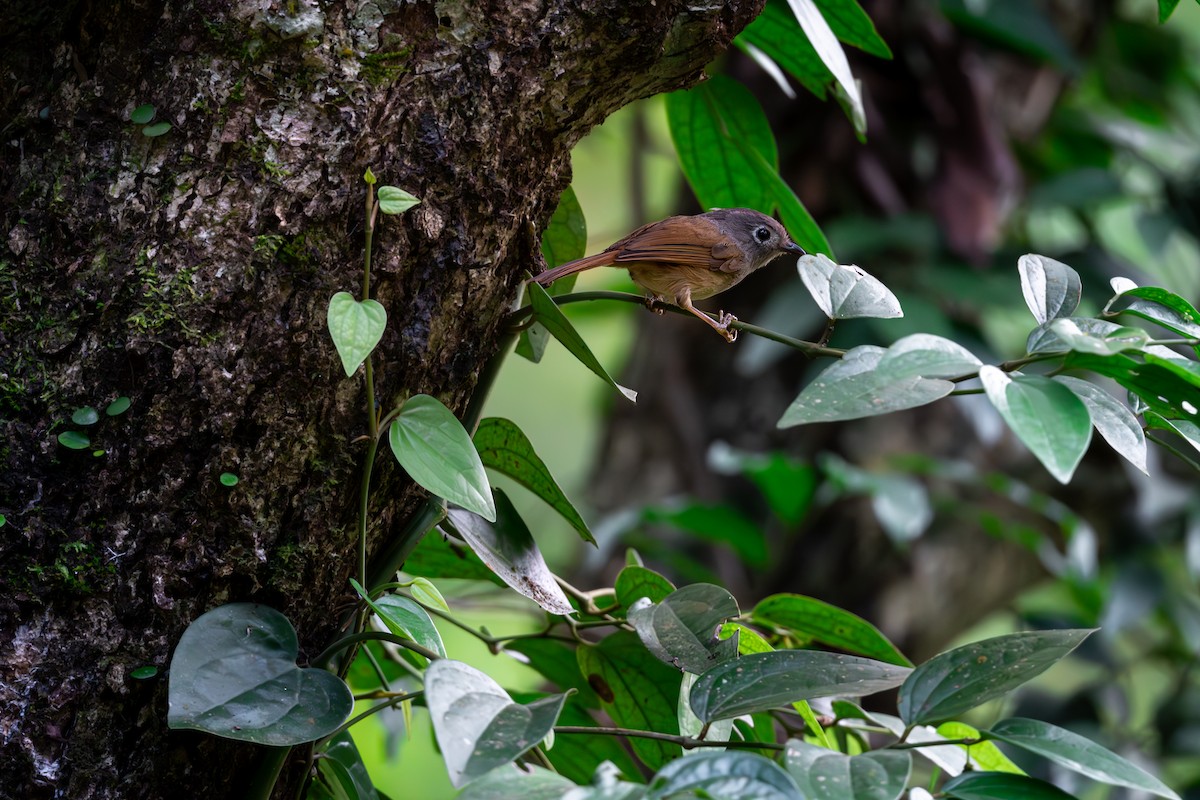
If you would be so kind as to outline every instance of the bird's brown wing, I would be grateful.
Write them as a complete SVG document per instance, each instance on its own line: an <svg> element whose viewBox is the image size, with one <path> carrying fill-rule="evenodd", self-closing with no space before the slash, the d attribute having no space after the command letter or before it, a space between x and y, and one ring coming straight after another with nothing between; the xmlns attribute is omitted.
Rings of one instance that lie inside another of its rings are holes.
<svg viewBox="0 0 1200 800"><path fill-rule="evenodd" d="M614 253L614 264L633 262L655 262L676 264L732 272L739 268L742 257L740 250L735 244L727 242L713 246L679 241L677 233L661 225L652 223L634 232L609 250Z"/></svg>

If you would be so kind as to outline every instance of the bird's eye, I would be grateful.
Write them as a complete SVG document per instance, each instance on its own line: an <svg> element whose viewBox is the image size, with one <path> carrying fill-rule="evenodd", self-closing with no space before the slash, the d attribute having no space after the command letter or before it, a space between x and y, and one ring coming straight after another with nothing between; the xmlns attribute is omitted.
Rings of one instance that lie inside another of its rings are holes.
<svg viewBox="0 0 1200 800"><path fill-rule="evenodd" d="M754 236L757 241L761 243L767 242L771 237L771 232L766 226L760 226L754 230Z"/></svg>

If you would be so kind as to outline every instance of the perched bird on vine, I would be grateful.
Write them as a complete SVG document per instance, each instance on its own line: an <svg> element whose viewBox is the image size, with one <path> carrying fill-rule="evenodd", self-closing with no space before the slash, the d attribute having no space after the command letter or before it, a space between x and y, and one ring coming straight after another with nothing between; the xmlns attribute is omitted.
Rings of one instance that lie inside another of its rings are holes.
<svg viewBox="0 0 1200 800"><path fill-rule="evenodd" d="M715 210L692 216L674 216L641 227L598 254L569 262L533 277L538 284L546 285L562 277L596 267L607 266L627 268L634 282L648 292L652 301L670 298L680 307L702 320L731 343L737 338L737 331L729 327L737 318L721 310L715 320L693 306L692 301L708 298L734 286L747 276L785 253L805 254L804 250L792 241L784 227L774 219L752 209L734 208Z"/></svg>

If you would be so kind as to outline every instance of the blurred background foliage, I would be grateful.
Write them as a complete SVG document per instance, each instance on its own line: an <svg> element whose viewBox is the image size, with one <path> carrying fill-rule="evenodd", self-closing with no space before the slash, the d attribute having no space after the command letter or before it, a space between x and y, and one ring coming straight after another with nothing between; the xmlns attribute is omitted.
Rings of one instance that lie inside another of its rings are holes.
<svg viewBox="0 0 1200 800"><path fill-rule="evenodd" d="M730 347L682 316L657 317L626 303L584 303L567 311L590 347L621 383L640 391L638 405L629 405L555 344L539 365L510 357L485 413L517 422L573 500L586 507L601 548L584 550L565 522L502 480L556 571L583 588L610 585L630 546L678 584L707 580L727 586L745 609L767 594L789 590L816 597L869 618L917 662L955 643L1006 631L1049 626L1102 628L1054 680L1020 702L1037 705L1037 717L1078 731L1135 761L1147 762L1186 798L1200 797L1200 502L1194 470L1166 449L1152 448L1151 478L1135 472L1102 443L1095 444L1070 485L1062 488L1002 428L987 404L967 396L883 418L778 431L774 421L817 368L791 350L746 336ZM832 345L887 344L916 330L948 336L993 361L1022 355L1030 322L1015 271L1017 256L1033 251L1068 263L1083 275L1085 313L1104 305L1114 275L1200 300L1200 6L1184 1L1165 25L1153 0L897 0L862 4L895 57L888 61L848 50L866 101L868 130L861 142L840 107L797 88L794 100L739 50L711 67L744 82L762 103L781 149L781 173L821 225L841 263L857 263L899 295L906 318L841 323ZM661 96L628 107L597 129L574 151L575 190L586 215L592 253L646 221L700 210L678 171ZM442 769L412 769L434 755L427 730L404 731L399 713L354 729L377 785L394 796L451 797ZM806 339L820 335L822 319L789 265L765 270L719 299L742 319ZM471 586L453 600L459 610L478 608L481 623L510 633L539 625L539 616L507 593ZM507 675L481 645L477 663L510 689L538 688L537 675L513 661ZM584 272L578 287L635 289L622 270ZM1116 791L1093 786L1080 796L1117 796ZM383 753L406 738L397 762Z"/></svg>

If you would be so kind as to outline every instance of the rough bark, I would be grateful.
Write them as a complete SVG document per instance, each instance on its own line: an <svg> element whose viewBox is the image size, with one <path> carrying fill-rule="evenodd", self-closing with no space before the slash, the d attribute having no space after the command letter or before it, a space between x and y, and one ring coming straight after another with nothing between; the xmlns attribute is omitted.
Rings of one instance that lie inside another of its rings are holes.
<svg viewBox="0 0 1200 800"><path fill-rule="evenodd" d="M329 295L360 286L363 169L422 198L416 210L381 227L373 289L391 316L375 369L383 401L417 392L433 393L454 410L467 405L482 365L495 354L502 321L523 270L537 269L538 236L569 176L568 150L588 129L630 100L690 84L761 7L761 1L629 3L625 0L316 3L312 0L173 3L129 0L112 4L17 2L0 13L3 243L0 247L0 398L2 447L0 565L0 797L136 798L173 796L236 797L260 754L256 748L165 729L166 679L131 680L138 665L165 667L182 629L207 608L236 599L267 602L291 617L309 657L328 643L354 562L353 505L363 445L362 381L346 379L323 329ZM421 498L399 473L383 468L372 514L372 548L401 527ZM65 449L55 441L77 406L103 406L120 395L132 398L131 410L87 429L102 455ZM142 103L153 103L172 130L151 139L127 118ZM227 470L242 480L231 490L217 480ZM292 769L281 787L295 792Z"/></svg>

